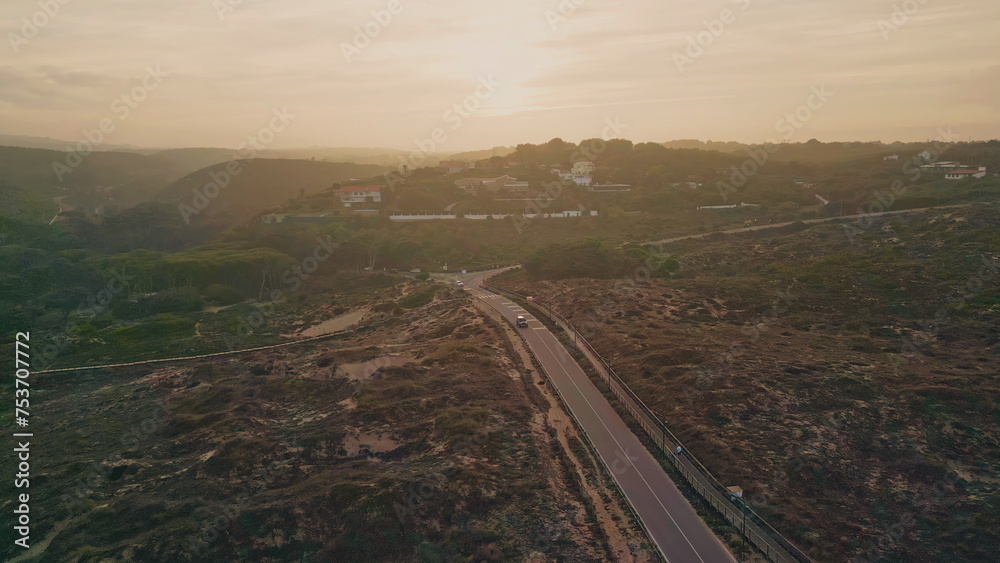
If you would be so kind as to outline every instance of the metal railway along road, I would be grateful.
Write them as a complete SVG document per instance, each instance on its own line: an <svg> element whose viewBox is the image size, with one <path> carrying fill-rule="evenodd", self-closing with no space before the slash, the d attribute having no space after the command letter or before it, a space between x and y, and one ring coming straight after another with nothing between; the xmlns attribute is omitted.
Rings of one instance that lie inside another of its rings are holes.
<svg viewBox="0 0 1000 563"><path fill-rule="evenodd" d="M478 286L484 275L474 276L465 276L466 289L493 307L513 324L519 314L528 319L528 327L519 329L526 342L574 418L586 435L607 469L634 510L650 538L669 563L720 563L737 561L698 515L660 465L626 424L561 343L545 326L517 304Z"/></svg>

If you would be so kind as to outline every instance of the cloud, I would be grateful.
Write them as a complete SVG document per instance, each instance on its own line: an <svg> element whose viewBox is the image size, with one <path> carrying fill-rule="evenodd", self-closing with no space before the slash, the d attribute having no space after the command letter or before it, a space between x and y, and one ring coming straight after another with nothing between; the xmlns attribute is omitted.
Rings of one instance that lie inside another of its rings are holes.
<svg viewBox="0 0 1000 563"><path fill-rule="evenodd" d="M924 138L923 132L951 122L974 123L987 134L997 121L1000 75L995 60L1000 3L990 0L958 0L926 3L885 40L878 23L893 17L893 3L864 0L751 0L746 10L731 0L631 0L627 2L584 2L553 29L546 13L560 10L558 0L511 0L495 3L460 3L442 0L408 1L349 64L340 49L388 8L388 0L356 0L352 2L244 0L221 18L210 0L90 0L69 2L16 56L10 49L0 59L0 118L10 133L72 138L106 112L110 101L133 86L149 65L162 65L172 75L115 133L114 143L229 146L275 106L294 107L301 117L276 145L354 145L405 146L440 123L443 111L469 94L480 76L493 75L504 84L454 138L458 149L515 144L530 139L591 137L604 118L620 115L632 123L635 140L663 140L679 137L748 140L767 138L776 119L799 104L811 85L827 84L840 93L801 134L819 138ZM682 51L728 8L736 17L681 74L671 56ZM32 2L0 2L0 19L12 33L39 8Z"/></svg>

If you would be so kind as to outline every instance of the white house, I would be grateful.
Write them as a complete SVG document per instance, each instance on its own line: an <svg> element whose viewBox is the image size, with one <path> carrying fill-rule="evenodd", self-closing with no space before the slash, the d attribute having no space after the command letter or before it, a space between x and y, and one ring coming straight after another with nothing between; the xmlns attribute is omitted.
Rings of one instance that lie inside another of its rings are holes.
<svg viewBox="0 0 1000 563"><path fill-rule="evenodd" d="M527 196L530 186L529 182L524 182L518 181L516 182L507 182L503 184L503 189L506 190L507 194L511 196Z"/></svg>
<svg viewBox="0 0 1000 563"><path fill-rule="evenodd" d="M466 178L455 181L455 185L463 190L467 194L473 195L477 194L485 179L483 178Z"/></svg>
<svg viewBox="0 0 1000 563"><path fill-rule="evenodd" d="M956 161L938 161L930 164L922 165L921 168L926 169L957 169L964 168L965 166Z"/></svg>
<svg viewBox="0 0 1000 563"><path fill-rule="evenodd" d="M729 209L733 209L747 207L760 207L760 204L750 204L743 202L739 204L719 205L705 206L701 206L696 209L703 210L710 210Z"/></svg>
<svg viewBox="0 0 1000 563"><path fill-rule="evenodd" d="M494 194L510 185L520 190L520 182L515 178L509 175L505 175L500 177L492 179L487 179L483 180L481 187L487 191Z"/></svg>
<svg viewBox="0 0 1000 563"><path fill-rule="evenodd" d="M466 178L455 181L455 185L463 190L468 194L478 194L483 190L495 194L501 190L506 189L509 194L526 194L529 187L529 183L519 181L515 178L509 175L505 175L497 178Z"/></svg>
<svg viewBox="0 0 1000 563"><path fill-rule="evenodd" d="M265 224L278 224L283 222L288 215L286 214L268 214L260 217L260 223Z"/></svg>
<svg viewBox="0 0 1000 563"><path fill-rule="evenodd" d="M967 178L985 178L987 171L987 167L977 167L979 168L960 169L952 170L945 175L945 179L950 180L961 180Z"/></svg>
<svg viewBox="0 0 1000 563"><path fill-rule="evenodd" d="M894 155L887 156L882 159L885 161L898 161L899 159L899 155L897 154L892 154Z"/></svg>
<svg viewBox="0 0 1000 563"><path fill-rule="evenodd" d="M349 208L357 204L374 203L381 203L382 199L381 190L382 186L348 186L341 189L340 198L345 207Z"/></svg>
<svg viewBox="0 0 1000 563"><path fill-rule="evenodd" d="M453 160L444 160L439 163L438 167L439 169L448 173L459 173L466 170L475 169L477 165L475 162L469 162Z"/></svg>
<svg viewBox="0 0 1000 563"><path fill-rule="evenodd" d="M586 175L590 174L596 170L596 166L593 162L589 161L580 161L573 164L572 173L575 175Z"/></svg>
<svg viewBox="0 0 1000 563"><path fill-rule="evenodd" d="M630 192L633 186L626 184L612 184L594 184L588 187L589 192L596 193Z"/></svg>

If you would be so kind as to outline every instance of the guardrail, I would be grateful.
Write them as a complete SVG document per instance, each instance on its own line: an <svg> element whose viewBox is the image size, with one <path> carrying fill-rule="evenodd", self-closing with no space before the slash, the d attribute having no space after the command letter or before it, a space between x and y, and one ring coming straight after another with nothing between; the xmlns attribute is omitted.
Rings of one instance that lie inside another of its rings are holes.
<svg viewBox="0 0 1000 563"><path fill-rule="evenodd" d="M543 364L538 359L535 353L529 346L525 348L536 364L546 376L553 389L557 399L564 411L569 414L579 431L580 436L592 453L597 454L598 449L584 429L562 392L553 382L552 378ZM620 485L614 478L615 471L602 455L595 455L609 476L612 476L615 486L625 501L625 505L648 538L652 541L652 535L633 504L631 499L625 494ZM660 555L660 560L664 562L669 563L657 545L656 553ZM491 310L503 318L502 314L495 309L491 309L489 305L479 305L485 309ZM493 292L498 294L500 289ZM486 287L484 283L479 285Z"/></svg>
<svg viewBox="0 0 1000 563"><path fill-rule="evenodd" d="M696 493L700 496L722 516L749 542L762 552L771 561L778 563L791 562L814 563L806 554L783 536L741 500L737 504L726 487L689 451L658 416L653 413L612 368L610 364L579 332L567 319L549 307L535 301L528 302L526 296L499 287L485 281L480 285L489 290L518 300L540 312L572 337L576 346L586 355L598 372L613 396L656 445ZM678 446L682 453L678 455Z"/></svg>

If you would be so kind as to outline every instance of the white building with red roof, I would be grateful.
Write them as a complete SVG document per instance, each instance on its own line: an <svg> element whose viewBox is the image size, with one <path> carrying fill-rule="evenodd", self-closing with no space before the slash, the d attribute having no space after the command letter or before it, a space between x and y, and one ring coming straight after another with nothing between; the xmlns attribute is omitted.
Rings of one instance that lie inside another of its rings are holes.
<svg viewBox="0 0 1000 563"><path fill-rule="evenodd" d="M950 171L945 175L945 179L950 180L959 180L967 178L984 178L987 172L987 168L982 166L977 168L957 169Z"/></svg>
<svg viewBox="0 0 1000 563"><path fill-rule="evenodd" d="M382 203L382 186L373 185L371 186L347 186L342 188L340 194L340 198L345 207L353 207L361 204Z"/></svg>

